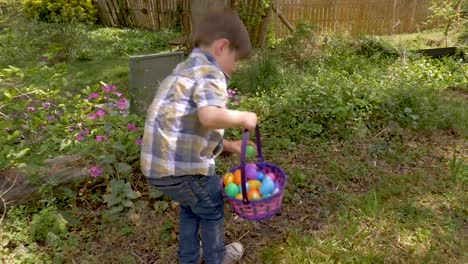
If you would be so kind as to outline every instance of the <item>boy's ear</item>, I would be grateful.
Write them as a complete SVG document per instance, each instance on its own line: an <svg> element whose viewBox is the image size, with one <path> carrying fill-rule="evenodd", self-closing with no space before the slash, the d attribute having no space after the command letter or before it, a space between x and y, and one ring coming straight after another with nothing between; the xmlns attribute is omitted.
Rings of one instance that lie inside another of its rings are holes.
<svg viewBox="0 0 468 264"><path fill-rule="evenodd" d="M221 38L221 39L216 40L215 51L217 54L215 55L220 55L224 48L229 48L230 44L230 42L229 40L225 38Z"/></svg>

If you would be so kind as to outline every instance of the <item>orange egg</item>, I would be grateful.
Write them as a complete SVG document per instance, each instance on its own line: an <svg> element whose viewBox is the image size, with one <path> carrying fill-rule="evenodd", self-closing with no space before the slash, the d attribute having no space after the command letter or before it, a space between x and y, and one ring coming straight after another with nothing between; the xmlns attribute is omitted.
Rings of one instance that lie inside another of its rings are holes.
<svg viewBox="0 0 468 264"><path fill-rule="evenodd" d="M253 189L249 191L248 196L249 200L257 200L261 199L261 196L259 192L258 191L258 190Z"/></svg>
<svg viewBox="0 0 468 264"><path fill-rule="evenodd" d="M242 200L243 198L243 197L242 193L240 193L236 195L235 198L235 199Z"/></svg>
<svg viewBox="0 0 468 264"><path fill-rule="evenodd" d="M224 177L223 181L224 185L225 186L226 186L231 183L233 183L234 179L234 175L230 172L229 172L225 174Z"/></svg>
<svg viewBox="0 0 468 264"><path fill-rule="evenodd" d="M241 183L241 170L239 169L234 172L234 177L233 182L238 185L242 184Z"/></svg>

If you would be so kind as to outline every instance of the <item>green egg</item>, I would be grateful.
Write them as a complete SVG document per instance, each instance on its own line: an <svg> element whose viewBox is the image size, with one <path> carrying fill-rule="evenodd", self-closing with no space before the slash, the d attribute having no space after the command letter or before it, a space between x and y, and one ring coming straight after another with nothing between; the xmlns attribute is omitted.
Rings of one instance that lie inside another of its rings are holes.
<svg viewBox="0 0 468 264"><path fill-rule="evenodd" d="M230 197L234 197L240 192L239 187L239 186L234 183L232 183L228 184L225 188L225 191L228 196Z"/></svg>
<svg viewBox="0 0 468 264"><path fill-rule="evenodd" d="M253 146L249 145L246 148L246 156L247 158L251 158L254 157L255 153L255 150Z"/></svg>

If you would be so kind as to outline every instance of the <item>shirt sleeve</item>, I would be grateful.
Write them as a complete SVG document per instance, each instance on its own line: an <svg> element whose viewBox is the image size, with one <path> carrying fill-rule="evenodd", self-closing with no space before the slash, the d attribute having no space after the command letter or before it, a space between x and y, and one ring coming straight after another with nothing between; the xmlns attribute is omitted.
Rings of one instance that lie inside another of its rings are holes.
<svg viewBox="0 0 468 264"><path fill-rule="evenodd" d="M227 101L228 101L226 80L222 73L211 72L200 79L196 82L194 89L193 99L198 109L203 107L210 106L226 107Z"/></svg>

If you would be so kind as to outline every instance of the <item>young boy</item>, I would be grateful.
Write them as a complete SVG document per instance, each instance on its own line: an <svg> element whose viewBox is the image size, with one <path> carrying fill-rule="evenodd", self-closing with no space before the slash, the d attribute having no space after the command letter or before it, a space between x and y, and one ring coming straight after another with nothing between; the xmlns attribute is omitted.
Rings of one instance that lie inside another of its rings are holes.
<svg viewBox="0 0 468 264"><path fill-rule="evenodd" d="M242 245L237 242L225 246L224 235L224 204L221 191L220 179L215 175L215 159L222 150L240 153L241 141L231 141L223 140L224 129L235 128L254 129L257 124L257 114L250 112L228 110L226 106L228 100L227 87L227 80L236 67L237 61L247 57L251 51L250 40L246 29L237 15L231 10L209 12L200 21L193 38L195 47L188 59L177 66L169 77L163 80L147 114L142 145L141 161L142 171L148 178L149 184L171 197L180 204L179 246L178 255L180 263L198 263L200 259L200 242L198 236L201 229L203 255L207 264L232 263L241 258L244 250Z"/></svg>

